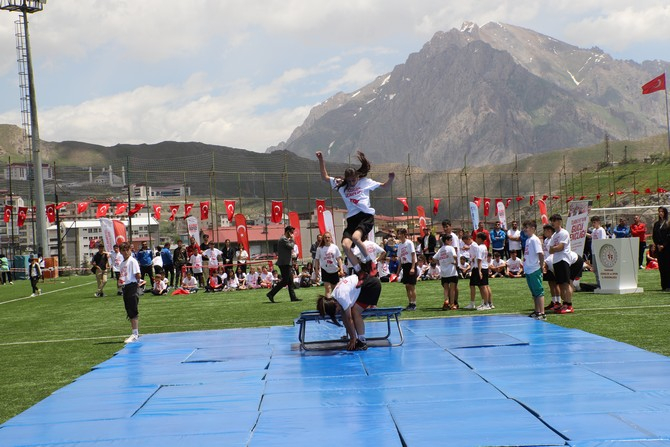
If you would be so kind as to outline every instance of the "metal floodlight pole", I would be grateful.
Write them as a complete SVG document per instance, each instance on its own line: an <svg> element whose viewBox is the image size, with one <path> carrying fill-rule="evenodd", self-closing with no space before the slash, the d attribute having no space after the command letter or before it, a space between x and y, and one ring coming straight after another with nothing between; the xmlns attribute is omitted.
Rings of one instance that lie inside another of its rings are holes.
<svg viewBox="0 0 670 447"><path fill-rule="evenodd" d="M28 14L41 11L46 0L0 0L0 9L11 11L19 11L23 16L24 33L29 93L29 99L31 119L31 146L33 162L36 214L38 241L34 241L38 246L38 251L45 257L51 255L47 231L43 176L40 148L40 142L33 69L29 36Z"/></svg>

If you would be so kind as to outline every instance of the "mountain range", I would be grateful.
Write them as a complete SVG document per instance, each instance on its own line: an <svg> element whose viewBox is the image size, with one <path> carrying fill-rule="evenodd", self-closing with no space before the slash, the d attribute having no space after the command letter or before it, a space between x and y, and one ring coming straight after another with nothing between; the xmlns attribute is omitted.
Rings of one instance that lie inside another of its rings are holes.
<svg viewBox="0 0 670 447"><path fill-rule="evenodd" d="M316 150L324 150L327 160L345 160L357 150L362 150L372 160L378 162L398 162L410 159L412 164L427 170L448 170L466 165L477 166L510 162L517 157L570 147L582 147L602 142L606 135L613 140L645 138L666 131L666 114L662 94L642 95L640 86L668 69L670 63L663 61L646 61L640 64L630 60L616 60L598 48L583 49L524 28L501 23L489 23L481 27L465 22L461 28L438 33L418 52L410 55L405 62L352 93L339 93L313 108L304 123L295 130L288 140L266 151L285 150L310 158Z"/></svg>

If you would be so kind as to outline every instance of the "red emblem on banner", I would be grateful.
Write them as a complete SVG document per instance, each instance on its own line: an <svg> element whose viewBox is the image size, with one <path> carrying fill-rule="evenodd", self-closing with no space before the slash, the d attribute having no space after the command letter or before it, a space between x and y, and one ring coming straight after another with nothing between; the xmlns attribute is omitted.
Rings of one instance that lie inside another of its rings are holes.
<svg viewBox="0 0 670 447"><path fill-rule="evenodd" d="M248 253L249 249L248 232L247 226L246 219L244 215L239 213L234 216L234 220L236 228L237 238L238 244L244 248Z"/></svg>
<svg viewBox="0 0 670 447"><path fill-rule="evenodd" d="M326 232L326 228L324 216L324 212L326 208L325 200L317 199L316 202L317 222L318 220L319 233L322 234Z"/></svg>

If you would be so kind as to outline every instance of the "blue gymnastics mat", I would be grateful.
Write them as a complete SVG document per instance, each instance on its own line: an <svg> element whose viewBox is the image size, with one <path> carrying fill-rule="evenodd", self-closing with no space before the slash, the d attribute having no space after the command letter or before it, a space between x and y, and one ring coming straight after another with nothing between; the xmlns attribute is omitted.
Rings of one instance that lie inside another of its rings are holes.
<svg viewBox="0 0 670 447"><path fill-rule="evenodd" d="M477 316L442 319L401 321L406 343L399 347L372 347L362 353L337 350L303 352L297 349L297 327L280 327L146 335L77 380L0 426L0 447L41 446L117 447L124 446L338 446L489 446L670 447L670 358L595 335L518 316ZM328 324L310 323L309 333L318 339L339 338L344 330ZM386 322L367 322L368 335L386 332Z"/></svg>

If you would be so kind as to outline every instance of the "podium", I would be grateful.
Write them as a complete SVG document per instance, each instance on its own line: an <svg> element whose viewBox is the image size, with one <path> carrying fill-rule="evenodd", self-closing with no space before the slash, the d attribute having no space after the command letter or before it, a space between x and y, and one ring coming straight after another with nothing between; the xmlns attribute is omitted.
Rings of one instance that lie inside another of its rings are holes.
<svg viewBox="0 0 670 447"><path fill-rule="evenodd" d="M637 286L638 274L639 238L600 239L592 241L593 261L597 263L597 271L600 288L594 290L594 293L609 294L643 293L644 289Z"/></svg>

